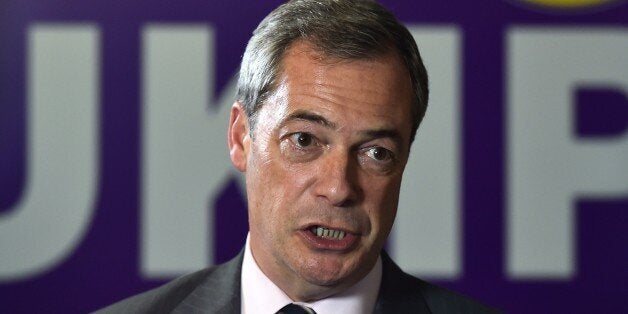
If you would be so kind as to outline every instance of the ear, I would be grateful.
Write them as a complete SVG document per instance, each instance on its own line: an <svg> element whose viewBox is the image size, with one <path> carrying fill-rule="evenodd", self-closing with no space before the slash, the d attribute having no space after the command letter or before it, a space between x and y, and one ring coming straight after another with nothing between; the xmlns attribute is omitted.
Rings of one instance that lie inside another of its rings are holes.
<svg viewBox="0 0 628 314"><path fill-rule="evenodd" d="M247 159L250 147L250 137L248 119L242 106L238 101L232 105L227 136L230 158L234 166L241 172L245 172L247 167Z"/></svg>

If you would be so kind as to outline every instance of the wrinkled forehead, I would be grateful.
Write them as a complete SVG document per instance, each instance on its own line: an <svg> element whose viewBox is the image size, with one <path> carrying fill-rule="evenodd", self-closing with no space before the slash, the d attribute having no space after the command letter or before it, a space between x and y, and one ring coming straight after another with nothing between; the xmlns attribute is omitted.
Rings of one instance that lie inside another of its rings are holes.
<svg viewBox="0 0 628 314"><path fill-rule="evenodd" d="M363 115L362 119L357 119L354 123L366 121L377 123L386 120L401 127L407 127L410 134L412 126L411 111L413 98L411 82L407 71L401 65L401 61L393 56L385 56L367 59L340 59L323 55L306 43L294 46L286 53L282 62L282 68L273 93L267 98L266 103L289 102L291 110L302 109L313 110L324 116L328 113L329 120L342 119L342 115L352 115L358 118ZM288 105L284 108L273 106L272 110L279 111L288 110Z"/></svg>

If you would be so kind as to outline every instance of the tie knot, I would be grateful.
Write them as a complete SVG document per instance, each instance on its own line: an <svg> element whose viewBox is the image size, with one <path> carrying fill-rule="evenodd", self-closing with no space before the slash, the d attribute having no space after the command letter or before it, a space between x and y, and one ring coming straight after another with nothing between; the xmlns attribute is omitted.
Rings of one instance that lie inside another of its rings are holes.
<svg viewBox="0 0 628 314"><path fill-rule="evenodd" d="M290 303L285 306L279 310L276 314L316 314L316 312L312 309L306 306L294 303Z"/></svg>

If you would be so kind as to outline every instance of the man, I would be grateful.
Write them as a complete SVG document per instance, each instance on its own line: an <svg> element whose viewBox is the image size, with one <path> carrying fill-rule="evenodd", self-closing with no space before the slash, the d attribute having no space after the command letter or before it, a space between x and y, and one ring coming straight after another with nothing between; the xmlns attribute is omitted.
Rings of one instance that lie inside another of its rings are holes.
<svg viewBox="0 0 628 314"><path fill-rule="evenodd" d="M249 214L249 233L244 251L232 261L178 279L164 286L108 307L104 312L151 312L270 313L294 311L283 307L288 305L303 313L426 313L485 312L490 310L477 303L403 273L382 250L395 218L402 176L415 134L426 110L428 94L427 75L415 43L410 34L388 11L375 2L352 0L297 1L284 4L264 19L253 34L243 57L236 101L231 110L228 134L229 153L234 166L245 174Z"/></svg>

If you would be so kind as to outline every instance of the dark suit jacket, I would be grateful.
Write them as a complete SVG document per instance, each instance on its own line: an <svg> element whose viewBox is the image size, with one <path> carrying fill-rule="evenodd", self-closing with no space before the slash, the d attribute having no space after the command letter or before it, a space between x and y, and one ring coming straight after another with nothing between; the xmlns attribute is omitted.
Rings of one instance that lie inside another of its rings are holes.
<svg viewBox="0 0 628 314"><path fill-rule="evenodd" d="M179 278L160 287L119 302L101 310L96 313L240 313L240 278L243 255L242 251L237 257L226 263L199 271ZM418 279L403 272L384 252L382 256L383 268L382 281L374 313L495 313L496 311L465 297Z"/></svg>

